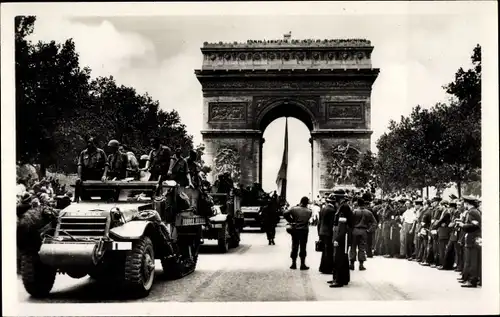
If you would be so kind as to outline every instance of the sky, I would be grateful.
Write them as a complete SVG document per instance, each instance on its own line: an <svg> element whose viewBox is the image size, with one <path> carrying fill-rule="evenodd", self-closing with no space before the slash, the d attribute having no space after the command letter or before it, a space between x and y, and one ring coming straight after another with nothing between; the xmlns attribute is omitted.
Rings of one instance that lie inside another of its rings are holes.
<svg viewBox="0 0 500 317"><path fill-rule="evenodd" d="M372 66L380 69L380 74L374 84L371 99L371 127L373 131L371 149L376 152L376 140L386 131L390 120L399 120L401 115L408 115L416 104L428 108L447 98L442 86L452 81L459 67L469 67L472 50L479 42L477 34L483 30L480 16L468 15L424 15L282 16L192 16L98 17L66 18L38 15L32 40L55 41L61 42L73 37L82 66L90 66L93 77L113 75L118 83L133 87L140 93L149 93L166 110L176 109L197 144L201 142L202 112L202 96L201 87L194 74L194 69L201 69L202 57L200 49L204 42L244 42L249 39L281 39L287 31L292 31L292 38L300 39L351 38L365 38L371 41L375 48L372 54ZM311 171L307 167L311 165L310 134L305 125L296 119L289 119L290 142L289 149L288 196L292 203L310 193ZM265 141L263 156L263 186L266 191L276 190L275 180L281 161L283 148L284 118L280 118L270 124L264 134Z"/></svg>

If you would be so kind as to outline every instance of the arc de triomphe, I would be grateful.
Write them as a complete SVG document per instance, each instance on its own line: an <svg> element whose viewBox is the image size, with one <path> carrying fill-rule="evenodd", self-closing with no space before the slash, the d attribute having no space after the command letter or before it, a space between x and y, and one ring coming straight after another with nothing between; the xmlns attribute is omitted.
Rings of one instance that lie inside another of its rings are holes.
<svg viewBox="0 0 500 317"><path fill-rule="evenodd" d="M311 130L312 172L312 193L314 198L319 192L349 179L344 175L350 158L344 159L348 148L358 153L370 149L371 127L370 101L372 86L380 71L372 68L371 55L374 47L365 39L295 40L285 36L285 40L263 41L248 41L244 43L205 43L201 49L203 56L202 69L194 70L203 90L203 140L206 149L204 159L207 165L216 166L217 156L227 148L238 154L236 163L241 171L240 184L249 185L254 182L262 182L262 160L263 132L272 121L280 117L294 117L302 121ZM344 157L334 157L342 151Z"/></svg>

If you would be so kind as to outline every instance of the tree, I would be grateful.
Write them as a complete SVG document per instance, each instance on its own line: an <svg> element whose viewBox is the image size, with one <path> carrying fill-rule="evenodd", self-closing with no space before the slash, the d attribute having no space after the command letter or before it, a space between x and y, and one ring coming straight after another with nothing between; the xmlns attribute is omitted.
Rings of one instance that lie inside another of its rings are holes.
<svg viewBox="0 0 500 317"><path fill-rule="evenodd" d="M456 183L460 197L462 185L465 182L476 180L480 174L481 162L481 48L478 44L474 49L471 58L473 65L471 69L464 71L461 67L456 73L454 82L451 83L444 87L447 93L451 95L451 105L442 109L441 108L440 113L446 125L446 130L443 136L440 155L448 173L448 180Z"/></svg>
<svg viewBox="0 0 500 317"><path fill-rule="evenodd" d="M353 176L355 186L360 187L365 187L370 181L374 180L375 158L372 152L368 150L361 156L358 162L354 171Z"/></svg>
<svg viewBox="0 0 500 317"><path fill-rule="evenodd" d="M71 116L88 98L88 82L90 75L90 69L81 69L73 41L69 39L63 44L57 44L53 41L48 43L39 42L34 44L26 40L26 36L32 33L36 18L31 16L27 17L20 16L15 18L16 30L16 72L15 76L16 88L16 121L17 137L16 141L17 153L17 159L23 163L40 163L41 176L45 176L46 168L57 163L56 150L59 142L54 136L57 127L67 124L64 119Z"/></svg>

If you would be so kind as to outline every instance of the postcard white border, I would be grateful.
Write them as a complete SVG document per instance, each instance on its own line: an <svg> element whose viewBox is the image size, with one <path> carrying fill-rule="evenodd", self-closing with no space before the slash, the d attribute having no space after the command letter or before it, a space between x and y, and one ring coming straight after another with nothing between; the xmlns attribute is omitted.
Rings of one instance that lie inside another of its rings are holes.
<svg viewBox="0 0 500 317"><path fill-rule="evenodd" d="M335 315L446 314L499 314L499 203L498 86L497 1L402 2L356 2L301 2L203 3L39 3L1 4L1 64L2 166L2 197L15 197L15 124L13 19L15 15L100 16L224 15L416 15L449 15L466 13L470 16L481 15L485 30L477 38L483 49L483 129L482 133L483 195L484 225L483 234L483 276L487 277L480 290L484 295L482 302L428 301L354 302L350 301L322 302L194 303L180 303L170 302L160 303L112 304L20 304L16 297L17 277L15 271L15 199L2 199L2 290L4 315L58 316L67 315L180 315L233 315L237 314L252 315Z"/></svg>

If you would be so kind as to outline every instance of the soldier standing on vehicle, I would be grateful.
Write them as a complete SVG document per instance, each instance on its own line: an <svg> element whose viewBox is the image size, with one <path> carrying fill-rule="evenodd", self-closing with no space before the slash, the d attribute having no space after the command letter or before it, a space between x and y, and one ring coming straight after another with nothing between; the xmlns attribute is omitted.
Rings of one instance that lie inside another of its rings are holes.
<svg viewBox="0 0 500 317"><path fill-rule="evenodd" d="M106 155L104 151L96 146L93 136L87 139L87 147L80 153L78 161L78 179L82 181L91 180L100 180L105 181L107 177L108 168L108 164Z"/></svg>
<svg viewBox="0 0 500 317"><path fill-rule="evenodd" d="M172 160L173 162L171 170L171 175L170 179L174 180L179 185L182 190L187 187L188 188L194 188L189 170L187 161L182 156L182 150L180 147L176 149L175 154Z"/></svg>
<svg viewBox="0 0 500 317"><path fill-rule="evenodd" d="M122 144L119 148L119 151L127 155L128 162L127 169L127 177L133 177L135 181L136 180L140 180L139 163L135 155L128 146Z"/></svg>
<svg viewBox="0 0 500 317"><path fill-rule="evenodd" d="M292 260L292 264L289 269L296 269L297 256L299 256L301 261L300 270L306 270L310 269L306 265L305 261L307 254L306 248L307 246L309 230L309 220L312 214L311 210L307 208L309 201L308 197L304 197L301 198L299 206L296 206L289 209L284 213L284 218L288 221L291 226L291 230L290 233L292 237L292 248L290 256Z"/></svg>
<svg viewBox="0 0 500 317"><path fill-rule="evenodd" d="M152 148L145 166L141 171L150 171L150 176L149 181L156 181L160 182L167 179L172 173L172 168L173 164L172 159L172 153L170 148L166 146L161 144L160 138L156 137L150 139L150 144Z"/></svg>
<svg viewBox="0 0 500 317"><path fill-rule="evenodd" d="M107 144L110 149L111 153L108 157L108 166L109 164L108 178L113 179L115 178L119 180L125 179L127 176L128 159L127 155L119 151L120 143L116 140L112 140Z"/></svg>
<svg viewBox="0 0 500 317"><path fill-rule="evenodd" d="M203 190L201 184L201 179L200 174L201 170L200 166L198 162L198 153L194 150L189 151L189 157L185 159L187 166L188 172L190 176L192 189L186 189L186 191L191 200L191 206L198 208L198 200L200 196L200 190Z"/></svg>

